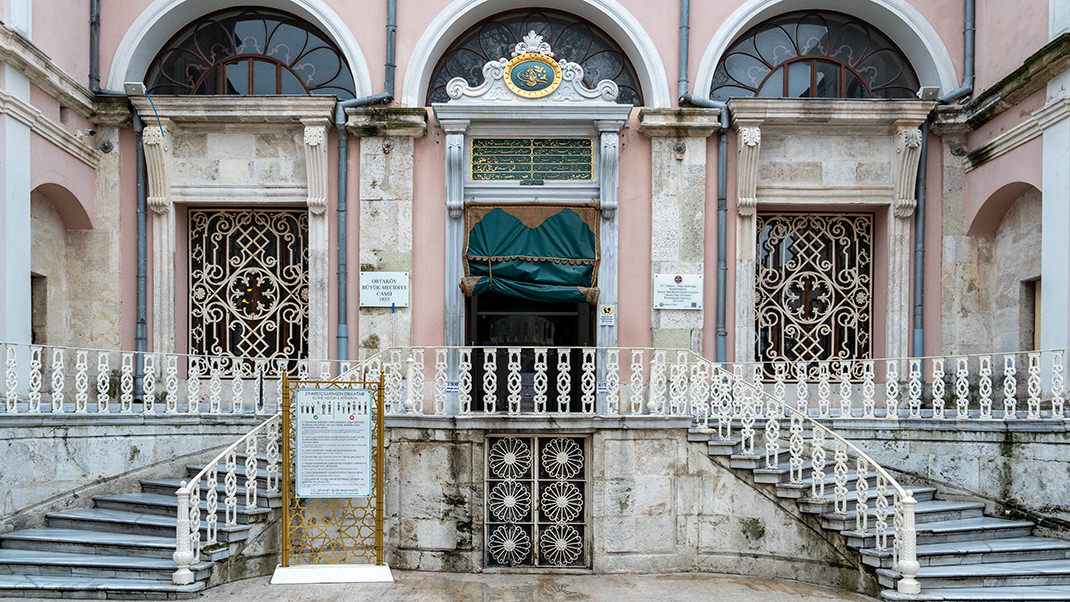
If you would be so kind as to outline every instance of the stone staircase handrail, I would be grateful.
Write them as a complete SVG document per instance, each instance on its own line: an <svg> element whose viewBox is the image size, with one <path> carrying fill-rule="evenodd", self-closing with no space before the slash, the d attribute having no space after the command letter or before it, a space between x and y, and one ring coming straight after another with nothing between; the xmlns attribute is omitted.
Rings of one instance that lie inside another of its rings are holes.
<svg viewBox="0 0 1070 602"><path fill-rule="evenodd" d="M279 452L281 417L281 412L275 414L238 439L215 457L189 481L184 481L175 494L177 499L176 546L173 558L177 566L172 581L176 586L193 583L194 575L189 566L200 562L201 542L200 494L202 478L206 483L205 506L206 538L204 546L217 545L218 514L218 502L217 483L220 463L225 464L224 491L225 525L230 528L237 525L237 452L244 445L246 482L245 487L247 511L257 508L258 450L257 440L260 435L265 435L266 467L266 492L277 493L280 485L280 456Z"/></svg>

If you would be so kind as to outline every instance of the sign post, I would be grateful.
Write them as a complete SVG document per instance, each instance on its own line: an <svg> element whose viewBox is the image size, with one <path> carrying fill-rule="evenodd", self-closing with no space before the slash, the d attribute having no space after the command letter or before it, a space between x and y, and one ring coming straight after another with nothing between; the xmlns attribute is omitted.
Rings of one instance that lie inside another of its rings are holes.
<svg viewBox="0 0 1070 602"><path fill-rule="evenodd" d="M381 374L377 381L293 381L284 376L282 406L283 442L282 482L283 502L281 563L272 577L272 584L290 583L393 582L392 576L384 561L383 536L384 495L384 411L383 384Z"/></svg>

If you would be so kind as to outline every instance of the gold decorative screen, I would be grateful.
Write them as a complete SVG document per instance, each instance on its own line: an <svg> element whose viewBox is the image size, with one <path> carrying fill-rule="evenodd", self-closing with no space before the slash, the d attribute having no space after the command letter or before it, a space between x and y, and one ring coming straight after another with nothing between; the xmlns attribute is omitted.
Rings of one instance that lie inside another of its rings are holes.
<svg viewBox="0 0 1070 602"><path fill-rule="evenodd" d="M867 214L760 213L757 218L756 312L756 356L771 374L773 362L804 360L812 361L871 358L873 216ZM811 363L812 374L816 377L818 366Z"/></svg>
<svg viewBox="0 0 1070 602"><path fill-rule="evenodd" d="M307 357L308 321L308 219L306 210L227 209L189 209L190 302L190 352L199 355L297 359Z"/></svg>

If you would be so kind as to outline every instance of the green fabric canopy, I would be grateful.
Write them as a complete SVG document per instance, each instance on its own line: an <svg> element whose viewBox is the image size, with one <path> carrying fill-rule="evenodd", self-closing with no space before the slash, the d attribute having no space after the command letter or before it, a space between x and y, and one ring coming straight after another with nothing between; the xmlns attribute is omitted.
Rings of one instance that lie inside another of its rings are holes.
<svg viewBox="0 0 1070 602"><path fill-rule="evenodd" d="M511 207L473 207L466 210L465 275L460 287L468 296L490 292L541 302L581 302L596 303L598 294L596 286L599 256L599 246L597 233L599 214L597 209L582 207L515 206Z"/></svg>

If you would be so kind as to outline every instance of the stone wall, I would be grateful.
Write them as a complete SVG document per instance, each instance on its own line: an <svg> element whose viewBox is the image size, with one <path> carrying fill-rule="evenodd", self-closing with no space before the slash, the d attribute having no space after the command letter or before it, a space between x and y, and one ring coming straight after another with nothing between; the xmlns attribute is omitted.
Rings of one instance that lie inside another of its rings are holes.
<svg viewBox="0 0 1070 602"><path fill-rule="evenodd" d="M269 200L273 188L290 188L290 201L303 201L306 176L304 144L300 127L281 127L277 124L258 126L247 124L222 126L187 125L175 132L173 149L174 159L173 184L177 196L195 196L194 189L206 186L238 187L254 185L267 187L265 200Z"/></svg>
<svg viewBox="0 0 1070 602"><path fill-rule="evenodd" d="M0 522L19 528L41 525L45 514L68 508L89 506L93 495L139 491L141 479L174 478L185 475L185 466L205 462L265 418L257 416L239 417L157 416L72 416L26 415L0 423L0 457L19 460L0 465Z"/></svg>
<svg viewBox="0 0 1070 602"><path fill-rule="evenodd" d="M942 326L944 352L970 354L1028 350L1033 349L1033 290L1031 282L1040 277L1041 221L1041 193L1034 188L1014 201L992 239L964 235L958 222L945 219L943 250L944 262ZM945 214L949 211L960 219L956 208L962 195L945 195Z"/></svg>
<svg viewBox="0 0 1070 602"><path fill-rule="evenodd" d="M32 290L33 336L36 343L62 346L69 344L70 309L68 295L67 250L67 233L61 216L46 196L34 191L31 195L31 269L35 276L44 278L43 285Z"/></svg>
<svg viewBox="0 0 1070 602"><path fill-rule="evenodd" d="M686 420L668 429L666 422L604 426L593 420L561 425L539 433L590 434L591 442L588 505L592 568L596 573L707 571L797 579L865 591L873 589L867 574L859 569L857 555L844 548L842 541L823 532L815 518L799 514L793 501L781 501L765 486L755 485L747 475L707 456L705 444L687 442ZM386 498L388 561L392 568L425 570L480 571L483 566L483 513L484 441L487 433L518 432L503 428L516 422L453 428L446 420L409 420L388 430Z"/></svg>

